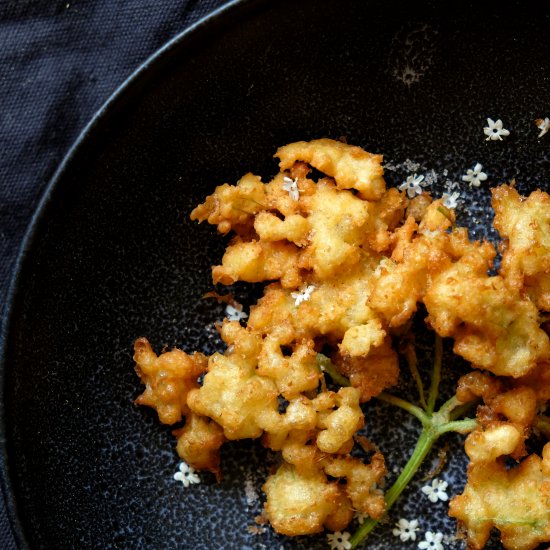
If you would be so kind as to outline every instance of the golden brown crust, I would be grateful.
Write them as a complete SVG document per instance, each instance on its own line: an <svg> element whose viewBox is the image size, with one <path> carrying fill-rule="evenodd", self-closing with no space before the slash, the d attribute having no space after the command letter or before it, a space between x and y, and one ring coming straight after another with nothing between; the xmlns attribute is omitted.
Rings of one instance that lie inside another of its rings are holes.
<svg viewBox="0 0 550 550"><path fill-rule="evenodd" d="M550 444L545 447L542 458L528 454L526 442L550 398L550 341L540 324L539 309L550 311L550 195L537 191L523 199L511 185L494 189L495 226L505 240L499 274L488 276L496 254L493 244L469 240L467 228L456 228L454 211L425 193L412 199L396 189L386 190L380 156L341 142L323 139L290 144L277 150L281 171L267 183L248 173L234 185L223 184L190 214L193 219L216 225L220 233L235 232L220 265L213 266L213 282L228 285L239 281L268 283L260 300L251 307L247 326L225 320L219 329L228 349L209 358L176 350L156 356L145 338L137 340L135 348L136 369L146 388L136 402L156 408L162 422L173 423L185 418L185 426L175 431L179 456L192 466L220 476L219 449L226 440L259 437L265 446L280 453L281 465L263 486L267 497L264 515L278 532L292 536L346 528L355 510L378 520L387 511L381 487L386 470L383 456L376 450L369 464L351 456L356 433L365 422L360 404L397 383L399 368L391 337L404 331L421 302L427 307L427 324L441 336L454 339L454 351L478 368L460 379L456 396L461 403L480 402L476 412L477 428L466 438L465 449L470 459L467 487L451 504L451 514L464 526L470 548L482 548L493 526L500 530L505 548L527 550L550 538ZM316 355L325 346L332 350L332 359L339 373L350 379L352 386L329 392ZM504 462L508 459L523 460L517 468L507 469ZM326 175L312 180L312 167Z"/></svg>
<svg viewBox="0 0 550 550"><path fill-rule="evenodd" d="M505 280L500 276L489 277L485 272L480 273L467 258L463 258L439 275L432 283L425 297L425 302L429 315L427 320L431 327L443 337L453 337L455 341L454 351L469 361L476 367L488 370L495 374L516 377L524 376L535 367L537 363L547 357L550 351L550 345L547 334L539 327L538 312L534 304L528 298L522 298L518 292L508 286Z"/></svg>
<svg viewBox="0 0 550 550"><path fill-rule="evenodd" d="M344 376L349 379L353 386L359 389L361 393L360 398L361 402L365 402L378 395L384 390L396 385L398 381L399 371L398 356L392 347L390 339L388 335L381 346L376 348L373 352L364 357L354 357L337 353L332 358L335 365L340 373Z"/></svg>
<svg viewBox="0 0 550 550"><path fill-rule="evenodd" d="M214 473L219 481L221 478L219 449L226 440L220 426L210 419L193 413L186 416L186 422L184 427L174 431L173 433L177 438L177 451L179 456L188 464L197 470L206 470Z"/></svg>
<svg viewBox="0 0 550 550"><path fill-rule="evenodd" d="M146 338L138 338L134 346L134 359L136 363L135 369L146 389L136 400L137 404L152 407L157 411L160 421L165 424L173 424L181 420L188 411L187 402L187 395L190 390L199 386L197 379L206 369L207 359L202 353L196 353L191 356L178 349L164 353L159 356L155 354Z"/></svg>
<svg viewBox="0 0 550 550"><path fill-rule="evenodd" d="M303 141L290 144L279 148L275 156L280 159L279 165L282 171L289 169L298 161L303 161L320 171L335 179L339 189L355 189L360 192L362 197L368 200L379 200L385 189L385 183L383 179L382 156L368 153L359 147L328 139L319 139L308 142Z"/></svg>
<svg viewBox="0 0 550 550"><path fill-rule="evenodd" d="M494 225L502 238L507 239L502 259L500 272L508 280L510 285L529 294L539 309L550 312L550 195L537 189L527 197L522 197L513 186L503 185L492 190L495 214Z"/></svg>
<svg viewBox="0 0 550 550"><path fill-rule="evenodd" d="M274 475L269 476L263 487L266 497L264 512L267 518L275 530L279 533L290 536L312 534L322 531L325 526L338 530L343 529L351 521L353 514L352 506L339 484L334 481L330 483L321 469L306 474L298 472L292 465L283 463Z"/></svg>
<svg viewBox="0 0 550 550"><path fill-rule="evenodd" d="M550 541L550 444L546 444L542 458L534 454L523 460L518 467L507 469L503 461L494 457L489 460L472 462L468 469L468 482L462 495L455 497L450 504L450 516L457 518L468 539L468 547L476 550L484 547L493 528L497 528L500 532L501 541L507 550L532 550L541 543Z"/></svg>

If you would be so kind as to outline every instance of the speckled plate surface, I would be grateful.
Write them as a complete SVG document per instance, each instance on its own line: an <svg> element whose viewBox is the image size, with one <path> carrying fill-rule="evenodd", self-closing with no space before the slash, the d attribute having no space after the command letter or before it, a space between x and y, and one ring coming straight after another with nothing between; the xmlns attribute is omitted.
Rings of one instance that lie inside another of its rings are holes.
<svg viewBox="0 0 550 550"><path fill-rule="evenodd" d="M278 146L299 139L346 136L349 142L386 155L388 185L399 185L410 173L429 175L433 193L459 192L458 220L469 225L475 237L492 236L489 187L515 177L522 192L550 182L550 135L539 139L533 119L550 115L550 38L548 17L518 2L510 5L467 3L296 0L275 2L245 2L234 4L174 41L139 72L95 119L59 170L29 234L11 298L11 314L3 336L3 381L2 430L5 458L4 483L21 548L324 548L324 536L288 540L267 529L253 535L248 529L261 509L261 485L274 459L254 441L227 445L223 449L224 478L219 485L206 473L199 484L185 489L171 477L179 465L170 428L160 426L152 411L132 405L140 389L131 358L134 338L145 334L159 351L164 346L211 352L220 345L212 325L223 316L223 307L200 298L211 288L210 266L220 260L224 244L212 227L189 222L189 211L220 183L233 181L249 170L268 178L278 170L272 156ZM430 462L367 544L369 548L414 548L426 530L444 532L446 548L461 548L443 502L432 504L418 491ZM387 455L391 479L407 459L419 430L414 421L374 403L366 406L368 433ZM458 438L449 437L449 460L440 477L449 482L449 495L459 493L466 475ZM392 524L401 517L418 519L422 530L416 543L400 541L392 535ZM485 141L486 118L501 119L511 134L504 141ZM460 177L479 161L489 177L480 188L470 190ZM236 289L239 300L249 305L255 297L245 286ZM445 363L451 373L465 367L451 358L447 345ZM427 336L422 351L429 359L431 339ZM456 375L447 374L447 392ZM402 379L402 392L411 385Z"/></svg>

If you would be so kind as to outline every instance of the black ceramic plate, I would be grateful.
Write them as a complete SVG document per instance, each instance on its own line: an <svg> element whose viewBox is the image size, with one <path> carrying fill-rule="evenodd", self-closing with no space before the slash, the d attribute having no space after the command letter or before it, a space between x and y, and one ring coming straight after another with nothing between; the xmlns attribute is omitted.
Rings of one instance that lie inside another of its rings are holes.
<svg viewBox="0 0 550 550"><path fill-rule="evenodd" d="M519 3L511 6L429 2L295 0L236 3L175 40L132 78L94 120L57 173L26 241L12 295L11 314L4 333L2 427L7 465L4 474L13 522L22 548L322 548L327 544L323 536L285 540L268 529L257 535L247 531L261 509L261 485L273 460L255 441L228 445L223 450L224 478L219 485L208 475L187 490L172 479L178 464L170 429L160 426L152 412L132 405L140 390L131 359L133 339L146 334L159 352L163 346L210 352L219 345L211 325L223 316L223 308L199 298L211 288L210 265L220 260L224 244L211 227L189 222L189 211L220 183L233 182L248 170L269 177L278 170L272 156L278 146L299 139L346 136L349 142L386 155L388 185L399 185L409 173L432 174L434 195L458 181L460 219L471 226L473 236L491 236L488 187L515 177L523 192L550 181L550 134L538 140L534 119L550 115L550 38L548 17ZM432 504L418 492L424 482L418 480L368 542L370 548L414 548L426 530L444 532L447 548L456 548L453 522L446 520L446 503ZM391 477L409 455L418 428L404 417L371 404L366 408L369 433L387 454ZM402 543L392 535L392 523L401 517L419 519L421 530L416 543ZM441 476L451 483L449 494L462 490L464 457L457 449ZM504 141L485 141L486 118L501 119L511 134ZM460 178L479 161L489 178L479 189L469 189ZM252 300L244 287L237 288L241 300Z"/></svg>

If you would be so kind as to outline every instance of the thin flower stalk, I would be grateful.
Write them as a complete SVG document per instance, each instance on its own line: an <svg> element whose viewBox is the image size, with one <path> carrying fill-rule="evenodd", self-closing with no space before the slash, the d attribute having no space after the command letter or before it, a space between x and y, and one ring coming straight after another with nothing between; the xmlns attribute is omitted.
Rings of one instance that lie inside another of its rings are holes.
<svg viewBox="0 0 550 550"><path fill-rule="evenodd" d="M425 412L419 407L413 404L408 401L393 395L384 392L375 397L380 401L382 401L405 410L410 414L414 416L425 426L430 423L429 415Z"/></svg>
<svg viewBox="0 0 550 550"><path fill-rule="evenodd" d="M346 387L352 386L351 385L350 381L339 373L329 357L319 352L316 357L317 364L321 371L329 375L329 376L333 381L341 386Z"/></svg>
<svg viewBox="0 0 550 550"><path fill-rule="evenodd" d="M404 351L404 355L406 359L408 367L415 382L416 383L419 395L419 400L420 404L424 410L428 410L428 405L425 398L423 385L420 374L418 370L418 365L416 351L414 346L409 340L405 346Z"/></svg>
<svg viewBox="0 0 550 550"><path fill-rule="evenodd" d="M439 391L441 376L443 349L441 337L436 337L432 377L428 398L428 408L424 411L419 407L405 400L389 394L382 393L377 397L380 400L405 410L420 420L423 426L421 433L411 456L395 482L385 495L386 507L386 514L401 495L417 472L439 438L444 434L449 432L468 433L478 426L477 422L473 419L458 420L453 412L457 410L466 411L465 405L454 396L444 403L438 411L434 411ZM352 536L350 540L352 550L360 545L378 524L380 520L368 518ZM441 485L432 489L433 497L437 496L437 500L444 499L443 493L446 486Z"/></svg>
<svg viewBox="0 0 550 550"><path fill-rule="evenodd" d="M403 409L420 420L423 427L421 433L411 456L395 482L385 495L386 509L386 514L401 495L417 472L439 438L445 433L452 432L467 434L478 427L476 420L468 418L460 420L457 412L463 413L469 411L475 403L462 403L455 395L446 401L438 410L434 412L435 405L437 400L441 378L443 347L441 338L436 336L432 376L428 399L428 406L426 410L399 397L383 392L376 397L379 400ZM318 352L317 361L320 370L329 375L333 381L343 386L351 386L349 380L340 374L330 358ZM379 523L380 519L367 518L346 543L352 549L361 544ZM435 487L429 492L437 495L437 500L445 500L439 493L446 489L446 482L440 482L444 485ZM543 418L540 422L542 428L550 427L550 419Z"/></svg>
<svg viewBox="0 0 550 550"><path fill-rule="evenodd" d="M442 357L443 353L443 347L442 338L436 334L435 341L434 355L433 368L433 372L431 381L431 385L429 390L427 410L431 414L434 410L436 401L439 390L439 387L441 379Z"/></svg>

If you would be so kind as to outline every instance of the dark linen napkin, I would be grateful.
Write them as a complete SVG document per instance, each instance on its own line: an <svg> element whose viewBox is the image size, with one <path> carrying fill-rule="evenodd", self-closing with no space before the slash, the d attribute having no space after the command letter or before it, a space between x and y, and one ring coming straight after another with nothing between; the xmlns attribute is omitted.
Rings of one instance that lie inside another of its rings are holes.
<svg viewBox="0 0 550 550"><path fill-rule="evenodd" d="M222 0L0 0L0 315L1 319L6 313L5 302L18 251L28 224L46 186L71 144L95 112L118 86L144 61L167 41L227 1ZM4 499L0 497L0 549L11 550L16 546L6 514Z"/></svg>

